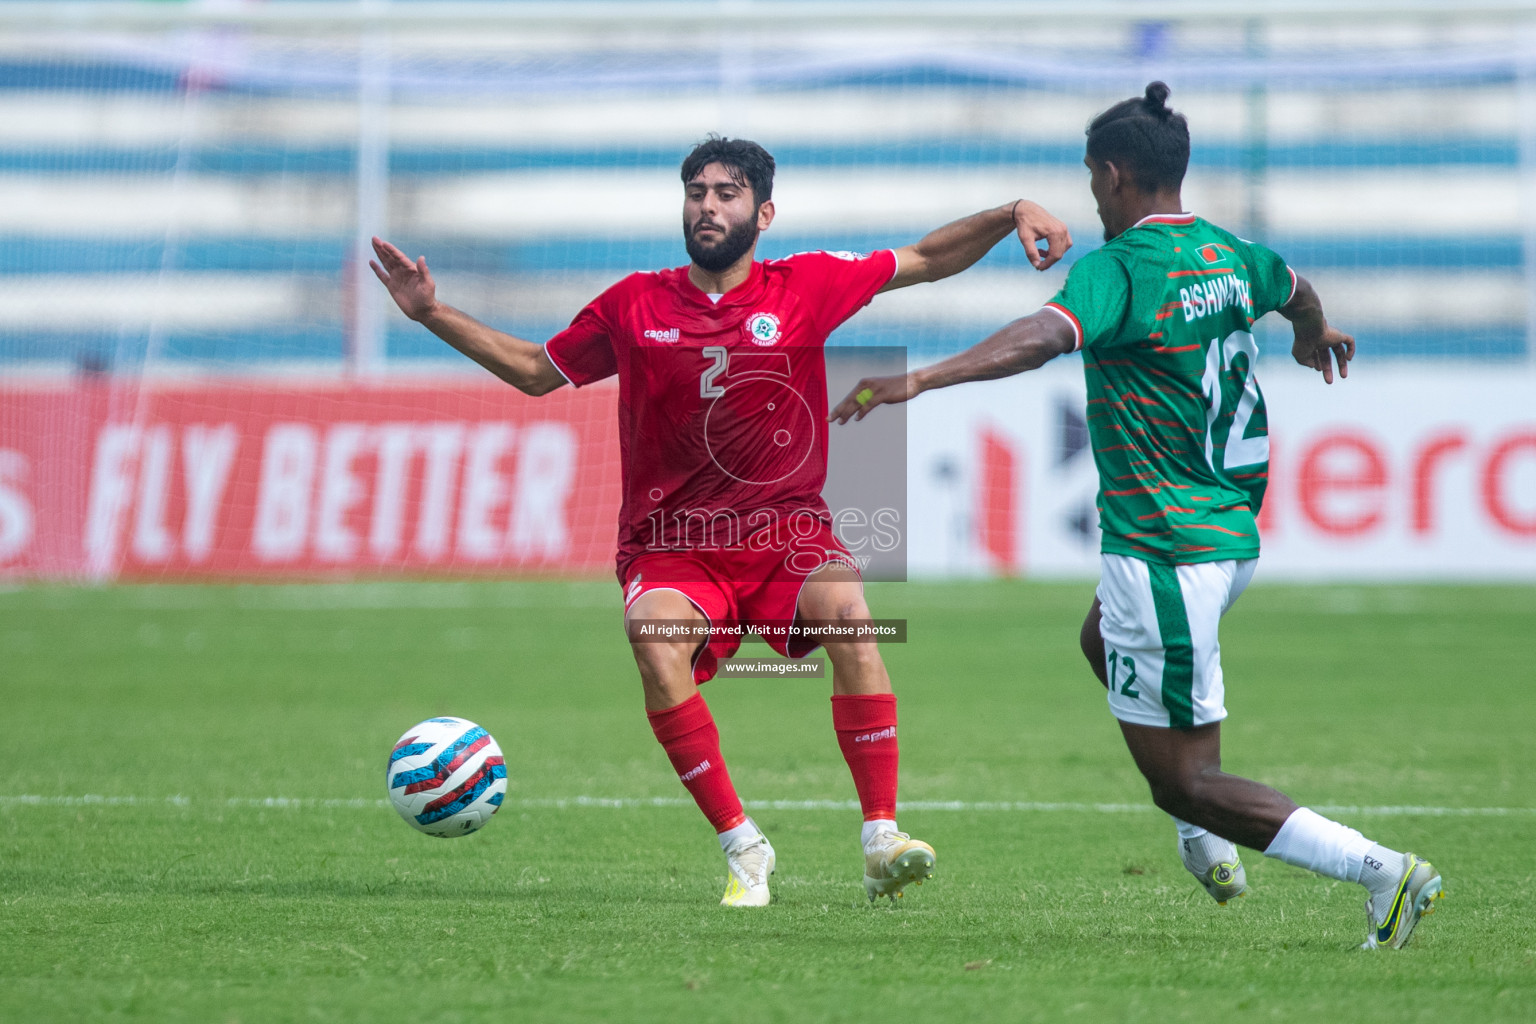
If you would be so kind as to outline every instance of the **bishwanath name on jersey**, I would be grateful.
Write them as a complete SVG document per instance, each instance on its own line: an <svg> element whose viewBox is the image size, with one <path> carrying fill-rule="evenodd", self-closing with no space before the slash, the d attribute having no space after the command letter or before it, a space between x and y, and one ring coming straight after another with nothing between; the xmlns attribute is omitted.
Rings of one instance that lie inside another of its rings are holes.
<svg viewBox="0 0 1536 1024"><path fill-rule="evenodd" d="M1230 272L1178 289L1186 324L1235 306L1241 308L1250 319L1255 316L1250 284Z"/></svg>

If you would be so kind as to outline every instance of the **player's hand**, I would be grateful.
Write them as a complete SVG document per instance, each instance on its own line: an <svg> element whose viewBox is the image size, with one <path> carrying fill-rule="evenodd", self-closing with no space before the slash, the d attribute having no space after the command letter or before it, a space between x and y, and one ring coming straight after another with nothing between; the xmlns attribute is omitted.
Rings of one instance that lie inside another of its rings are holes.
<svg viewBox="0 0 1536 1024"><path fill-rule="evenodd" d="M395 246L375 236L372 240L372 247L378 258L370 261L370 267L385 286L403 313L412 320L422 320L436 308L435 284L424 257L420 257L413 263Z"/></svg>
<svg viewBox="0 0 1536 1024"><path fill-rule="evenodd" d="M1016 231L1028 259L1037 270L1045 270L1058 262L1073 243L1067 225L1033 202L1021 199L1014 204L1013 214ZM1037 243L1043 239L1047 242L1047 248L1042 252Z"/></svg>
<svg viewBox="0 0 1536 1024"><path fill-rule="evenodd" d="M1335 361L1340 379L1348 377L1348 364L1355 356L1355 339L1323 322L1321 330L1305 330L1298 323L1292 350L1294 359L1301 365L1322 372L1326 384L1332 384Z"/></svg>
<svg viewBox="0 0 1536 1024"><path fill-rule="evenodd" d="M920 390L912 373L892 376L862 379L832 411L829 415L829 421L844 424L850 419L861 420L876 406L884 404L896 404L905 402L919 394Z"/></svg>

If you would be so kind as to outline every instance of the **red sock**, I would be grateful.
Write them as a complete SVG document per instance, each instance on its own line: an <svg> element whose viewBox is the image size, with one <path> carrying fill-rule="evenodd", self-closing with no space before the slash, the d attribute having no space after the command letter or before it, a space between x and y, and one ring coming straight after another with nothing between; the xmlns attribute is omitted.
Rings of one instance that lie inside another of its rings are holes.
<svg viewBox="0 0 1536 1024"><path fill-rule="evenodd" d="M897 734L896 698L894 694L836 695L832 697L833 722L840 747L852 774L865 820L895 819L899 756Z"/></svg>
<svg viewBox="0 0 1536 1024"><path fill-rule="evenodd" d="M700 694L696 693L681 704L664 710L647 712L652 729L682 781L712 825L720 832L742 824L746 817L720 752L718 731L707 705Z"/></svg>

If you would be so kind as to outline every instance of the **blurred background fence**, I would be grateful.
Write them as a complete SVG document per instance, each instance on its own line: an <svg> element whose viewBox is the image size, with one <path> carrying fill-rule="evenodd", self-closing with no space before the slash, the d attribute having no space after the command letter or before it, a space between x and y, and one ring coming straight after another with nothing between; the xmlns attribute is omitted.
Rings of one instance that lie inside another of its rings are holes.
<svg viewBox="0 0 1536 1024"><path fill-rule="evenodd" d="M23 576L602 569L616 474L610 399L566 395L530 410L471 375L474 368L397 314L362 262L367 236L381 234L430 259L443 297L495 325L541 341L624 273L682 264L677 163L709 131L756 139L778 158L777 220L758 250L769 257L812 248L864 250L908 243L943 221L1023 194L1061 214L1078 240L1068 264L1101 239L1081 155L1091 115L1160 77L1193 127L1187 208L1277 249L1317 284L1333 319L1359 337L1363 383L1327 408L1285 362L1285 338L1268 323L1260 337L1275 423L1297 425L1294 497L1295 530L1275 519L1281 565L1300 575L1536 576L1536 36L1532 4L1118 2L708 2L337 3L0 3L0 260L9 288L0 316L0 573ZM1096 530L1069 365L1037 382L988 386L914 417L909 487L912 566L928 572L1091 572ZM834 336L834 345L904 345L915 362L952 353L1050 297L1067 269L1035 275L1015 244L1004 244L966 276L882 297ZM1345 409L1378 433L1318 418Z"/></svg>

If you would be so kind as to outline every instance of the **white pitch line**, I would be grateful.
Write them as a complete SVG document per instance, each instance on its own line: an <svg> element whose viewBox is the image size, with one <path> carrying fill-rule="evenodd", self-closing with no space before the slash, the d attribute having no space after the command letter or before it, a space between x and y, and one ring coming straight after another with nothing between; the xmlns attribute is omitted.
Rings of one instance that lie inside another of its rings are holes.
<svg viewBox="0 0 1536 1024"><path fill-rule="evenodd" d="M59 796L22 794L0 796L0 807L15 806L67 807L118 806L224 807L242 809L373 809L390 807L387 799L272 797L195 798L179 795L162 797L93 795ZM1008 801L946 801L916 800L900 802L901 811L920 811L1040 813L1140 814L1157 811L1152 804ZM1313 805L1316 812L1337 815L1459 817L1513 817L1536 816L1536 807L1449 807L1414 805ZM679 797L621 798L578 796L566 798L507 799L503 807L521 809L630 809L692 807L692 799ZM857 811L860 805L855 800L745 800L744 807L759 810Z"/></svg>

